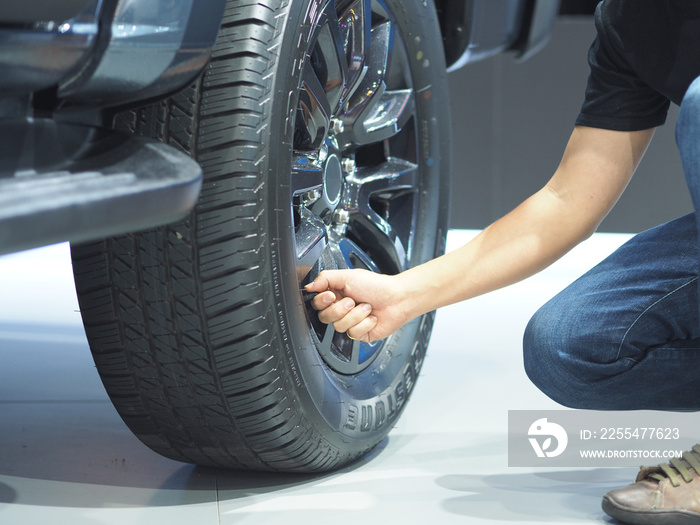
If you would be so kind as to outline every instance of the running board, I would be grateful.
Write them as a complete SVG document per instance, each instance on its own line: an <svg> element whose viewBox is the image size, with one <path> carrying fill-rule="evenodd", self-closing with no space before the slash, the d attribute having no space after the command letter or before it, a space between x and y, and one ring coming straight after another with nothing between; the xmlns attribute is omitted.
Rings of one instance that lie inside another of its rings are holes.
<svg viewBox="0 0 700 525"><path fill-rule="evenodd" d="M70 124L62 124L49 120L26 119L0 122L0 246L2 254L65 241L81 242L158 226L180 219L195 205L201 187L202 173L200 166L188 156L156 140Z"/></svg>

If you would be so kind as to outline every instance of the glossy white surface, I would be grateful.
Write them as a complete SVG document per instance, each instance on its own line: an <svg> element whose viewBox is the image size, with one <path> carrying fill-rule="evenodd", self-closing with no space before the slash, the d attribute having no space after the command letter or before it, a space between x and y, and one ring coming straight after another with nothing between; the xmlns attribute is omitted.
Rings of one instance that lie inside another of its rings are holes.
<svg viewBox="0 0 700 525"><path fill-rule="evenodd" d="M571 523L610 523L600 509L600 496L612 488L631 482L635 469L516 469L507 467L507 410L560 408L530 384L522 369L520 340L529 316L549 297L625 240L627 235L597 235L539 276L504 290L440 310L421 377L408 408L390 436L364 461L340 472L319 477L239 473L201 469L166 460L149 451L130 434L110 404L95 371L81 327L66 244L0 258L0 521L3 525L160 524L346 524L430 523L442 524ZM475 232L451 231L448 246L454 249Z"/></svg>

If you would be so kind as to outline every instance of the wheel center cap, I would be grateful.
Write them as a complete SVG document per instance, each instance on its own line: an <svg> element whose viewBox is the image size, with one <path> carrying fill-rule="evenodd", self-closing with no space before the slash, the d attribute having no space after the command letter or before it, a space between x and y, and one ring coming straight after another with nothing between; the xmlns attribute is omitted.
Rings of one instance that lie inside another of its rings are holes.
<svg viewBox="0 0 700 525"><path fill-rule="evenodd" d="M327 202L332 206L337 205L341 197L343 182L343 174L340 160L336 154L331 154L326 160L324 167L324 195Z"/></svg>

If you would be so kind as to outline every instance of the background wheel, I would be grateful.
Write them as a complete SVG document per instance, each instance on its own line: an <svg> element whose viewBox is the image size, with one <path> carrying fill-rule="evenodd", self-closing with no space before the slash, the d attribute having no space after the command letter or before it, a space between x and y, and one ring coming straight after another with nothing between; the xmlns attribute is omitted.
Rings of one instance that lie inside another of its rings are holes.
<svg viewBox="0 0 700 525"><path fill-rule="evenodd" d="M354 342L319 322L299 289L324 268L360 267L393 274L443 253L447 219L450 122L443 51L434 7L420 0L324 0L247 2L229 1L215 54L203 77L187 89L161 104L117 116L117 125L164 140L193 155L205 169L205 179L199 204L185 221L163 228L73 248L74 273L85 327L99 373L117 410L134 433L148 446L167 457L202 465L265 470L309 472L335 469L366 453L386 436L404 408L420 371L433 322L432 314L411 322L386 340L371 344Z"/></svg>

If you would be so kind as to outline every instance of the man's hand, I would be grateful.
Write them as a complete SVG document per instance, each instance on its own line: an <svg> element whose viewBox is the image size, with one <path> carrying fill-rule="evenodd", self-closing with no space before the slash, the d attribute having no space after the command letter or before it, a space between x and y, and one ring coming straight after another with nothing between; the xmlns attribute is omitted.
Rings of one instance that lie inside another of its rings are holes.
<svg viewBox="0 0 700 525"><path fill-rule="evenodd" d="M397 280L393 277L358 269L356 270L327 270L320 273L313 282L306 285L305 290L309 292L318 292L311 305L318 311L319 318L323 323L332 324L336 331L347 334L350 338L366 342L370 342L386 338L410 320L406 312Z"/></svg>

